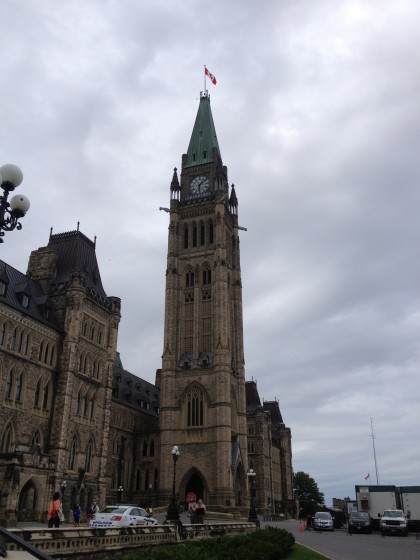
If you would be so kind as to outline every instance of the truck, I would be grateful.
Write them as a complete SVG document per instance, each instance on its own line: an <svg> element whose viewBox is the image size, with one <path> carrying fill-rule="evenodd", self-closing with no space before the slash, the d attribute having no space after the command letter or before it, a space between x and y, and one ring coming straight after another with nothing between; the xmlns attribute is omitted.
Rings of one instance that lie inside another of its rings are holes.
<svg viewBox="0 0 420 560"><path fill-rule="evenodd" d="M368 511L372 519L373 530L381 530L380 521L383 515L386 510L401 510L408 523L408 530L416 531L420 531L420 486L409 486L399 487L392 485L356 485L355 487L357 506L358 511Z"/></svg>

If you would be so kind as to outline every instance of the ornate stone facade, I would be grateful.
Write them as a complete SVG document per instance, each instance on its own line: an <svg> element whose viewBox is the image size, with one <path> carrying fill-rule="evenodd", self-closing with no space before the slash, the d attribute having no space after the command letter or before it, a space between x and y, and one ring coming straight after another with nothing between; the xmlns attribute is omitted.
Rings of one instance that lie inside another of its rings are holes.
<svg viewBox="0 0 420 560"><path fill-rule="evenodd" d="M165 314L162 368L157 371L154 385L124 370L116 349L121 301L104 293L94 246L79 230L50 236L48 245L32 252L26 275L0 260L0 523L14 525L19 520L45 521L51 492L62 489L65 512L77 501L84 510L94 498L101 505L118 501L136 502L146 507L167 506L171 495L173 470L172 447L177 444L182 452L177 466L176 493L181 502L189 491L204 499L210 508L243 517L249 508L248 468L256 470L256 504L260 512L293 513L291 433L282 420L278 401L260 403L256 383L245 381L239 236L238 201L234 187L228 185L227 169L222 163L208 97L203 94L188 151L182 158L180 180L175 169L170 186L170 198Z"/></svg>

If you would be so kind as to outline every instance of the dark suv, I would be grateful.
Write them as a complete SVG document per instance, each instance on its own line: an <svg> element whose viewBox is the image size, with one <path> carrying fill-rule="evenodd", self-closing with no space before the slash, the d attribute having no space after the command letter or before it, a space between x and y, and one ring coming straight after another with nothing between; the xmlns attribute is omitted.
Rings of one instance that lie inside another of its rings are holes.
<svg viewBox="0 0 420 560"><path fill-rule="evenodd" d="M360 511L351 511L348 521L348 534L365 532L368 533L372 533L372 521L370 516L368 512Z"/></svg>

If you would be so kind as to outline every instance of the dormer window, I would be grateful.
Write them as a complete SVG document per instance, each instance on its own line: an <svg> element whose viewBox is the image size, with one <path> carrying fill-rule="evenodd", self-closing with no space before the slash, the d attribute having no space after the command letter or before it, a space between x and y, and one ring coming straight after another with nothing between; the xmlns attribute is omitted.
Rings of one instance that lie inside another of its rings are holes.
<svg viewBox="0 0 420 560"><path fill-rule="evenodd" d="M21 303L22 307L27 308L29 307L29 302L30 300L28 295L24 293L22 293L21 296Z"/></svg>
<svg viewBox="0 0 420 560"><path fill-rule="evenodd" d="M7 287L7 283L1 280L0 281L0 296L2 296L6 295Z"/></svg>

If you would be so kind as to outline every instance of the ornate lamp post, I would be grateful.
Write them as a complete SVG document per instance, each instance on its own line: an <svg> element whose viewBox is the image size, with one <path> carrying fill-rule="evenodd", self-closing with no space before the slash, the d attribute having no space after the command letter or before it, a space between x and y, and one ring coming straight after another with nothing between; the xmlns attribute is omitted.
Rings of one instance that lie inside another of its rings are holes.
<svg viewBox="0 0 420 560"><path fill-rule="evenodd" d="M150 483L148 488L149 490L149 513L151 516L152 512L152 484Z"/></svg>
<svg viewBox="0 0 420 560"><path fill-rule="evenodd" d="M257 513L255 506L255 479L256 473L253 469L249 469L247 473L249 483L250 493L250 507L248 519L249 522L253 522L259 524Z"/></svg>
<svg viewBox="0 0 420 560"><path fill-rule="evenodd" d="M120 485L117 490L117 500L120 505L123 501L123 493L124 489L123 489L122 485Z"/></svg>
<svg viewBox="0 0 420 560"><path fill-rule="evenodd" d="M10 192L20 185L23 179L23 174L19 167L13 164L6 164L0 167L0 186L4 192L0 197L0 243L4 243L3 238L5 231L11 231L15 229L22 230L22 226L18 219L24 217L30 206L29 199L23 195L16 195L12 197L9 204L8 197Z"/></svg>
<svg viewBox="0 0 420 560"><path fill-rule="evenodd" d="M67 484L67 481L65 480L63 480L61 484L61 501L63 505L64 503L64 496ZM64 505L63 506L64 508Z"/></svg>
<svg viewBox="0 0 420 560"><path fill-rule="evenodd" d="M175 521L180 523L179 510L176 500L176 464L180 454L179 448L175 445L172 450L173 466L173 481L171 501L169 505L166 517L166 521Z"/></svg>

